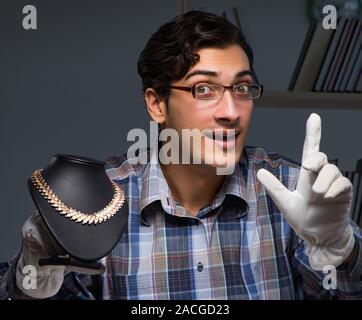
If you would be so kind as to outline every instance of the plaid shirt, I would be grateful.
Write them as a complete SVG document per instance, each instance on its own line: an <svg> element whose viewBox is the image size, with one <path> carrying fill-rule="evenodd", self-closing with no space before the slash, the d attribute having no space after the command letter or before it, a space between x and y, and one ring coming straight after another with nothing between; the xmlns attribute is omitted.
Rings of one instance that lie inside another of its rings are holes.
<svg viewBox="0 0 362 320"><path fill-rule="evenodd" d="M256 172L264 167L280 179L290 190L294 191L299 173L299 165L284 157L253 147L246 147L240 161L232 174L226 177L222 186L211 204L201 209L194 217L174 200L158 163L149 162L145 165L132 165L123 157L110 157L106 164L107 173L111 179L120 185L125 192L129 203L129 213L128 228L110 254L101 260L105 265L105 274L97 277L71 272L67 273L62 287L54 299L270 299L332 298L347 299L362 299L362 237L361 230L353 224L356 241L354 258L348 265L337 269L337 289L325 290L322 285L325 274L311 269L305 250L305 244L294 232L256 178ZM0 298L11 297L16 259L0 266Z"/></svg>

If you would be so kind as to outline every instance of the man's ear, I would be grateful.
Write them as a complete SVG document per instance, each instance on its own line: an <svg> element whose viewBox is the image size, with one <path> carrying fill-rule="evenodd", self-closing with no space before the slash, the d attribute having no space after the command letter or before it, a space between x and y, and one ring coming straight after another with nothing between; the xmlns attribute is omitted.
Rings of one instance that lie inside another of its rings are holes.
<svg viewBox="0 0 362 320"><path fill-rule="evenodd" d="M150 116L153 120L159 124L161 124L165 122L166 110L167 110L166 106L166 102L165 99L161 98L156 92L153 88L147 88L144 95L147 107L147 110Z"/></svg>

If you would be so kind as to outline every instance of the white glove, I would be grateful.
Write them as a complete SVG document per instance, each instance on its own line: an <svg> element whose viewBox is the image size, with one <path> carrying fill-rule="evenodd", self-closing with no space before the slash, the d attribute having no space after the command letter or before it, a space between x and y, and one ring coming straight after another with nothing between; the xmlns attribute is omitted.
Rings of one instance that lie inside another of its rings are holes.
<svg viewBox="0 0 362 320"><path fill-rule="evenodd" d="M23 248L21 256L17 264L16 271L16 284L19 289L28 296L35 298L42 299L53 296L59 291L64 279L65 266L39 266L38 262L40 258L47 257L51 251L51 245L45 229L46 227L39 214L35 213L26 221L22 228Z"/></svg>
<svg viewBox="0 0 362 320"><path fill-rule="evenodd" d="M257 177L293 229L307 244L309 261L312 268L319 271L328 265L339 266L351 253L355 243L352 227L349 222L349 212L352 200L352 184L339 170L335 165L328 163L326 155L319 150L321 135L321 118L313 112L306 123L306 135L303 150L302 165L295 191L290 191L273 175L265 169L259 169Z"/></svg>

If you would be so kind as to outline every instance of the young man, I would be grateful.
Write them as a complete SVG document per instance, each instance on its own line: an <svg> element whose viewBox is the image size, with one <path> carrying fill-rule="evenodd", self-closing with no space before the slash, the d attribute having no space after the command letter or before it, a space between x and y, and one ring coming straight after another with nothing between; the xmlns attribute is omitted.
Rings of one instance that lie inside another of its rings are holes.
<svg viewBox="0 0 362 320"><path fill-rule="evenodd" d="M0 294L3 298L25 295L36 298L66 299L70 298L91 299L98 297L104 299L243 299L362 298L361 274L362 270L361 231L349 221L352 189L351 184L334 165L328 164L326 155L319 151L321 124L319 116L312 114L308 120L303 152L302 167L282 156L244 145L254 100L262 95L262 87L253 81L253 55L251 49L238 29L222 17L200 12L191 12L177 17L160 28L150 39L139 58L138 69L142 78L145 98L150 117L163 129L175 129L182 138L182 129L210 130L211 134L203 136L201 142L200 164L164 164L158 161L150 161L146 164L132 164L126 158L114 157L108 159L106 170L110 178L122 186L129 203L129 219L128 229L112 252L103 260L106 270L100 279L101 290L96 291L89 275L71 272L64 273L64 267L38 267L38 289L25 290L22 286L22 277L19 267L27 264L43 254L46 240L37 230L38 221L34 216L25 226L23 255L3 267ZM230 175L219 175L216 170L230 157L234 159L235 168ZM229 140L217 138L216 132L231 130L235 133ZM215 148L209 152L205 147L208 141L214 141ZM193 161L195 156L191 143L189 152ZM329 282L322 270L331 272ZM33 232L32 241L27 237L29 229ZM181 147L188 144L180 137Z"/></svg>

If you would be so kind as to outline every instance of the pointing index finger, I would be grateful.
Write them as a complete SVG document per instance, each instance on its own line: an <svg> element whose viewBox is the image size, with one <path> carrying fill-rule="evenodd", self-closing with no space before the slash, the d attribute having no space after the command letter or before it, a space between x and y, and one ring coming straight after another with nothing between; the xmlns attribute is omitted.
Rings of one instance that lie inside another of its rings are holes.
<svg viewBox="0 0 362 320"><path fill-rule="evenodd" d="M315 113L312 113L309 117L306 124L306 134L303 148L302 163L312 154L316 152L319 152L321 136L321 120L320 116Z"/></svg>

